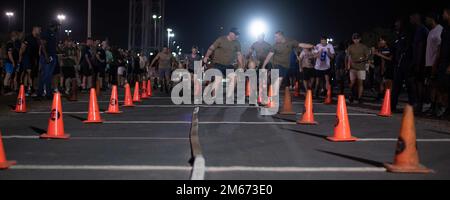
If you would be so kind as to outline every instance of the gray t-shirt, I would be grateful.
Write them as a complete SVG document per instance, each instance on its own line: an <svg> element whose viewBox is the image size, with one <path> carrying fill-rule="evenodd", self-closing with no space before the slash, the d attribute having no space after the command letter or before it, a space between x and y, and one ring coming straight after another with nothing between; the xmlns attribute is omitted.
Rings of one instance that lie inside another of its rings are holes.
<svg viewBox="0 0 450 200"><path fill-rule="evenodd" d="M215 48L213 62L217 64L228 65L232 65L236 57L236 53L241 52L241 46L240 42L236 40L232 41L228 40L227 36L222 36L217 39L213 44L214 48Z"/></svg>

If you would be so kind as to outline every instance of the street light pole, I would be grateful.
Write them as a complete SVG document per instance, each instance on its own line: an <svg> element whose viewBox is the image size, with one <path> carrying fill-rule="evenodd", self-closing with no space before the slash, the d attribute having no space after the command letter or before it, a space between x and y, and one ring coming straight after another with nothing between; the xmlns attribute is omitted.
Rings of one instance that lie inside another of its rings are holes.
<svg viewBox="0 0 450 200"><path fill-rule="evenodd" d="M22 29L23 33L26 33L26 0L23 0L23 20Z"/></svg>
<svg viewBox="0 0 450 200"><path fill-rule="evenodd" d="M170 48L170 42L171 34L173 30L169 28L167 29L168 35L168 40L167 47Z"/></svg>
<svg viewBox="0 0 450 200"><path fill-rule="evenodd" d="M88 0L88 19L87 36L88 38L92 37L92 25L91 27L92 23L91 25L92 17L92 4L91 0Z"/></svg>

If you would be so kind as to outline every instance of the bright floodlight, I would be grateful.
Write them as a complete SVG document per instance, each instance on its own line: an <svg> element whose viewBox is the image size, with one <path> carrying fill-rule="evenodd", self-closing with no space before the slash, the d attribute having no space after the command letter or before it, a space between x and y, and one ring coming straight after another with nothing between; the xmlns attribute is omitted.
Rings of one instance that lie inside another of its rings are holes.
<svg viewBox="0 0 450 200"><path fill-rule="evenodd" d="M14 13L12 12L7 12L5 13L7 17L13 17L14 15Z"/></svg>
<svg viewBox="0 0 450 200"><path fill-rule="evenodd" d="M168 27L167 32L169 32L169 33L173 31L170 27L169 29Z"/></svg>
<svg viewBox="0 0 450 200"><path fill-rule="evenodd" d="M252 36L257 37L262 34L266 33L267 29L267 27L266 23L261 20L255 20L257 21L253 21L250 26L250 32Z"/></svg>
<svg viewBox="0 0 450 200"><path fill-rule="evenodd" d="M157 15L154 15L152 16L154 20L155 19L157 18Z"/></svg>
<svg viewBox="0 0 450 200"><path fill-rule="evenodd" d="M59 14L58 16L57 14L57 19L61 21L65 20L66 18L66 16L61 14Z"/></svg>

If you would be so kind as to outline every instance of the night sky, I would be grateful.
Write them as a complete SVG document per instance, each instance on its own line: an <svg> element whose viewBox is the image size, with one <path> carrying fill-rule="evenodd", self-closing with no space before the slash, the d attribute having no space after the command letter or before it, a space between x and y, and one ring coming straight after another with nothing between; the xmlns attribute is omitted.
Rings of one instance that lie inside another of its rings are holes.
<svg viewBox="0 0 450 200"><path fill-rule="evenodd" d="M442 7L443 1L427 0L420 3L412 3L404 1L398 1L394 2L386 0L367 1L333 0L268 0L264 1L260 0L196 0L184 1L167 0L166 9L166 26L174 29L177 41L186 49L195 44L204 49L219 36L227 33L230 28L235 26L241 29L242 35L240 39L244 47L253 42L253 37L249 36L248 26L253 19L262 19L266 21L270 29L267 34L269 42L273 42L273 33L278 30L284 31L286 35L301 41L317 43L321 35L328 35L338 41L348 39L353 32L361 32L377 26L391 27L396 16L406 14L412 11L428 12L428 10L438 10ZM45 26L50 20L55 18L57 13L63 13L68 16L63 26L63 30L69 28L73 30L72 36L77 40L85 40L86 26L87 0L28 0L27 23L27 30L33 25ZM117 45L126 47L128 30L128 0L122 0L110 1L106 0L93 0L93 36L102 39L109 37L111 41ZM22 0L1 0L0 9L2 13L7 10L12 10L17 13L13 25L20 29L22 25L22 16L21 12ZM7 23L6 18L3 13L0 22L1 32L6 31Z"/></svg>

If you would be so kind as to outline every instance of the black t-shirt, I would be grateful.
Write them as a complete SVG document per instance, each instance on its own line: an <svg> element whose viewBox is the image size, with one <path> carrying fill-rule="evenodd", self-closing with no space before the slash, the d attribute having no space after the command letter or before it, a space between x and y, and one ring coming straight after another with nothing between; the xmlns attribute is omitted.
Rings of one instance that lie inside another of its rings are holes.
<svg viewBox="0 0 450 200"><path fill-rule="evenodd" d="M445 26L442 32L441 37L441 46L439 59L439 65L441 68L445 68L444 71L450 64L450 26Z"/></svg>
<svg viewBox="0 0 450 200"><path fill-rule="evenodd" d="M39 56L39 39L34 37L35 36L30 35L28 36L27 36L23 42L26 46L26 51L25 49L24 55L28 56L30 58L38 58Z"/></svg>
<svg viewBox="0 0 450 200"><path fill-rule="evenodd" d="M8 63L12 64L11 59L10 61L8 53L11 52L12 52L13 59L16 65L17 64L18 64L19 57L20 43L21 45L20 41L9 41L6 46L6 50L7 52L5 62Z"/></svg>
<svg viewBox="0 0 450 200"><path fill-rule="evenodd" d="M96 64L97 66L101 66L106 65L106 54L105 50L101 49L103 48L98 48L96 52L98 56L102 61L103 59L103 62L102 62L96 58L95 61L96 59Z"/></svg>
<svg viewBox="0 0 450 200"><path fill-rule="evenodd" d="M80 62L81 65L85 67L89 67L88 61L86 59L86 55L91 61L92 57L91 51L90 47L85 46L83 49L82 47Z"/></svg>

